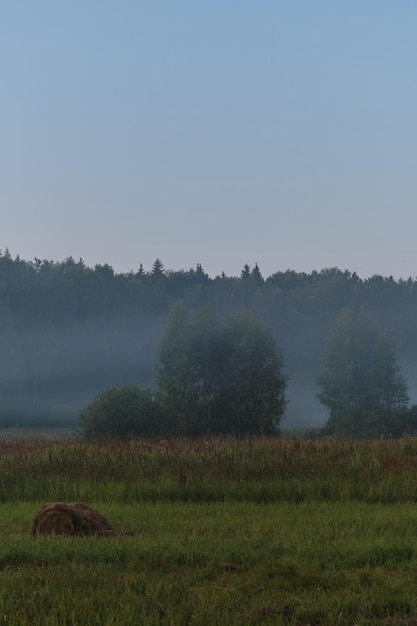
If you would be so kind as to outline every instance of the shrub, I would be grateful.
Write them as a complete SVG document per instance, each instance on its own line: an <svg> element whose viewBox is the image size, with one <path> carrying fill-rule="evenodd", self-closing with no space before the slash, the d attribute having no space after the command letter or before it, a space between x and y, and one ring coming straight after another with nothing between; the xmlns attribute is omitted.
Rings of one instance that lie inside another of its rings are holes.
<svg viewBox="0 0 417 626"><path fill-rule="evenodd" d="M113 437L125 439L133 436L156 435L166 431L163 411L160 404L150 389L141 390L137 385L129 384L124 386L107 388L95 397L81 413L79 418L81 432L87 439L102 437Z"/></svg>

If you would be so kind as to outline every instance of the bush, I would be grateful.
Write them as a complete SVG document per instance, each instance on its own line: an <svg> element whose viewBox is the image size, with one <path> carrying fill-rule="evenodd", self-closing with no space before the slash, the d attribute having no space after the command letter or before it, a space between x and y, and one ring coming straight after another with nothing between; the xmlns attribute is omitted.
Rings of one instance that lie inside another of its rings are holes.
<svg viewBox="0 0 417 626"><path fill-rule="evenodd" d="M86 438L113 437L125 439L134 436L156 435L166 432L164 414L160 404L150 389L141 390L137 385L129 384L124 386L107 388L94 398L80 414L80 426L81 432Z"/></svg>

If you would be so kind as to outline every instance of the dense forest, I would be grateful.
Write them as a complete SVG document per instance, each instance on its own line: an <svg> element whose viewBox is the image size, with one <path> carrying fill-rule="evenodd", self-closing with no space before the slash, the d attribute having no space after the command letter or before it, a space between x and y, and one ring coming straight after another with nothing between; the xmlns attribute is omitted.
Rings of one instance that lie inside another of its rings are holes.
<svg viewBox="0 0 417 626"><path fill-rule="evenodd" d="M141 264L136 272L118 274L108 265L97 265L93 268L71 258L58 262L37 259L30 261L14 258L6 251L0 253L0 341L2 357L0 367L0 419L2 424L23 424L68 421L98 393L108 386L132 383L145 387L154 387L159 343L172 307L181 299L192 312L209 303L221 320L245 307L252 309L270 328L283 356L283 368L288 380L286 416L282 425L288 429L323 424L327 417L326 411L316 398L324 345L330 330L341 310L348 305L354 311L365 305L383 328L394 338L399 362L409 387L411 403L417 400L417 279L398 280L377 275L363 280L355 273L334 268L304 274L287 269L264 278L258 265L245 265L237 278L223 275L210 278L200 265L188 270L166 270L159 258L148 271Z"/></svg>

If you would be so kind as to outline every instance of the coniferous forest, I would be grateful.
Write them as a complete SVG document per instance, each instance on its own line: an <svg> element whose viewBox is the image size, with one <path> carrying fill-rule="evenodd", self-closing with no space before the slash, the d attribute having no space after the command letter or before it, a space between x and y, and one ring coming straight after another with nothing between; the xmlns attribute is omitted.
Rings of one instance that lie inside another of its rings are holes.
<svg viewBox="0 0 417 626"><path fill-rule="evenodd" d="M209 276L199 264L188 270L167 270L158 258L149 270L138 264L138 270L119 275L108 265L97 265L93 268L71 258L58 262L37 259L30 261L13 258L7 250L0 253L0 342L2 358L0 364L0 420L3 425L69 422L97 394L107 387L133 383L143 388L154 387L158 357L158 347L172 308L180 299L191 313L209 305L221 321L245 307L253 310L270 330L283 356L283 372L288 378L287 396L288 402L282 426L289 429L323 424L329 415L316 398L326 339L341 311L348 306L354 313L365 306L394 341L399 365L407 383L411 404L417 398L417 278L396 280L378 275L365 279L347 270L331 268L310 272L278 271L266 277L258 266L244 265L239 276Z"/></svg>

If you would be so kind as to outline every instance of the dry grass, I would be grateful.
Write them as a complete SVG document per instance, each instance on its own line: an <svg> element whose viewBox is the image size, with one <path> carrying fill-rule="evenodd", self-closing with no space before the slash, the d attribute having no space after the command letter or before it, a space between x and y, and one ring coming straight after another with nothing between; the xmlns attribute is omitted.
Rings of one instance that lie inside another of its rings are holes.
<svg viewBox="0 0 417 626"><path fill-rule="evenodd" d="M314 441L298 439L257 438L241 440L231 438L187 439L134 439L122 442L115 440L88 442L75 438L60 441L2 440L0 435L0 503L27 500L34 503L65 501L70 502L112 502L135 503L148 501L215 502L222 501L275 502L352 501L393 503L417 501L417 438L352 442L327 439Z"/></svg>
<svg viewBox="0 0 417 626"><path fill-rule="evenodd" d="M43 535L78 536L113 536L117 533L115 529L105 516L95 509L83 503L71 503L57 502L55 503L45 504L36 514L33 519L29 531L34 538Z"/></svg>

